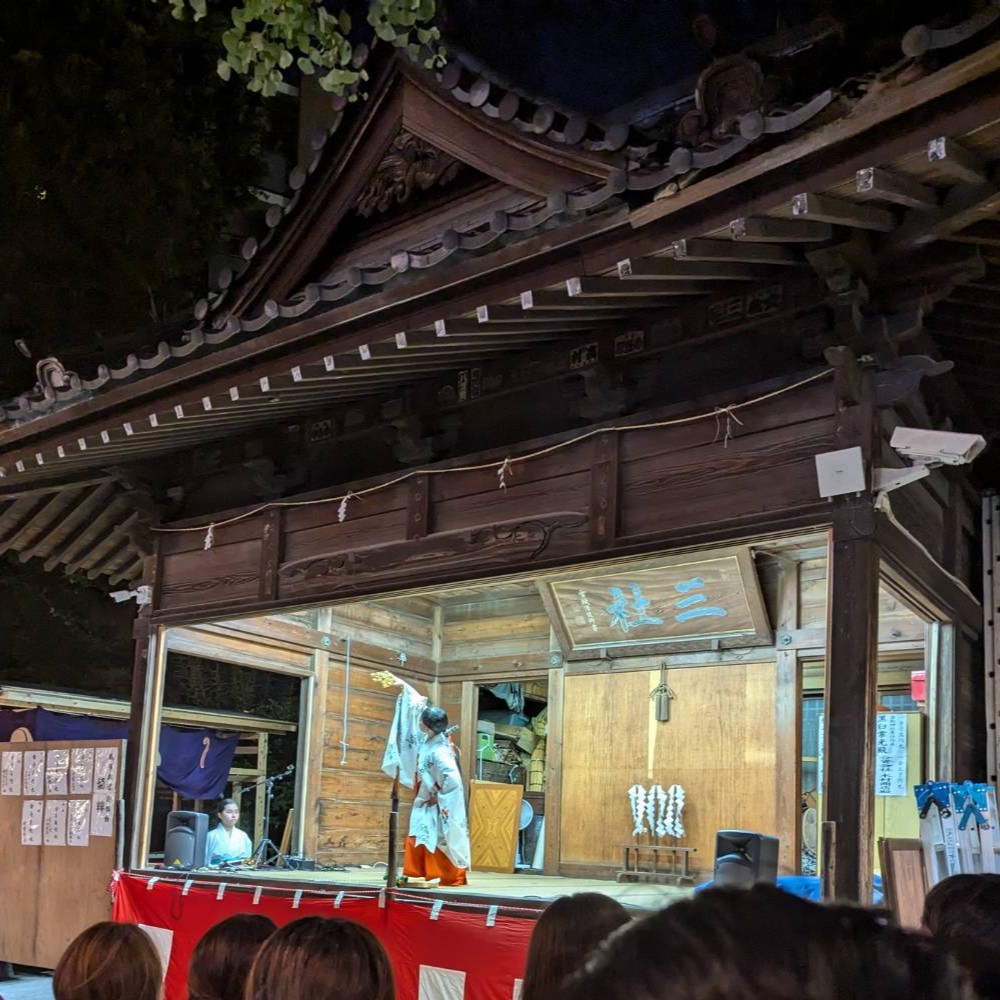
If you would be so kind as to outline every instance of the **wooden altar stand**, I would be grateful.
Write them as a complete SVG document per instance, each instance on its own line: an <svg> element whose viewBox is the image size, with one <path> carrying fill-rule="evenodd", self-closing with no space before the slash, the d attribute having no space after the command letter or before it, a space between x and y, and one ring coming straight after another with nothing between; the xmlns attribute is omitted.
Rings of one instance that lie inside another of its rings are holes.
<svg viewBox="0 0 1000 1000"><path fill-rule="evenodd" d="M680 885L692 883L696 880L689 867L689 856L697 849L673 844L642 844L634 842L620 845L623 852L623 869L617 873L616 881L620 883L630 882Z"/></svg>

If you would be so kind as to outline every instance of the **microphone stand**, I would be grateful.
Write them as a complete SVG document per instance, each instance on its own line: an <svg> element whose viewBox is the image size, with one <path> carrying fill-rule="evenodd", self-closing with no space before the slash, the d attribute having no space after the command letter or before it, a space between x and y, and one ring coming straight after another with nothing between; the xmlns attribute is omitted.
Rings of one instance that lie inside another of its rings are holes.
<svg viewBox="0 0 1000 1000"><path fill-rule="evenodd" d="M283 857L279 848L269 837L271 807L275 783L289 777L294 770L294 765L289 765L284 772L274 776L266 777L255 783L241 790L241 794L254 790L262 784L265 785L265 800L263 830L262 836L251 857L251 865L258 869L266 867L276 867Z"/></svg>

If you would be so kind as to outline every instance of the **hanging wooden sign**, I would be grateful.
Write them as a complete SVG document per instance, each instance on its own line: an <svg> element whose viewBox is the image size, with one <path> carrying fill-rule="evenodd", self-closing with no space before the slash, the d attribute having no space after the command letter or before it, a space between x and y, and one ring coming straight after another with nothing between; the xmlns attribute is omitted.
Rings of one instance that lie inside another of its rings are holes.
<svg viewBox="0 0 1000 1000"><path fill-rule="evenodd" d="M561 578L543 584L548 609L565 655L629 649L679 643L723 644L727 646L769 644L772 636L749 546L701 555L639 562Z"/></svg>

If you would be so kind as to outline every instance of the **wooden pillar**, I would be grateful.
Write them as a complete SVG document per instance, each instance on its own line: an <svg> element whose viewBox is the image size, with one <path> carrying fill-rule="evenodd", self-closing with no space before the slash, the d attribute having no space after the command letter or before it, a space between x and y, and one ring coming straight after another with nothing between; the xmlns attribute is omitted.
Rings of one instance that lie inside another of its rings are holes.
<svg viewBox="0 0 1000 1000"><path fill-rule="evenodd" d="M126 852L133 841L133 836L139 811L139 804L136 799L140 762L139 750L143 728L149 660L149 646L152 630L149 619L152 608L159 595L158 578L158 552L144 559L142 583L150 586L154 604L140 607L133 628L135 643L131 691L129 724L124 766L124 828L120 843L126 845Z"/></svg>
<svg viewBox="0 0 1000 1000"><path fill-rule="evenodd" d="M781 568L778 586L778 625L779 647L776 654L776 767L775 771L776 791L775 831L780 840L779 870L784 874L798 873L801 865L801 841L802 819L801 805L802 701L802 679L801 662L796 649L781 648L781 637L799 629L799 563L790 561Z"/></svg>
<svg viewBox="0 0 1000 1000"><path fill-rule="evenodd" d="M133 665L128 733L125 758L124 785L125 810L123 844L131 844L138 811L136 797L139 762L139 749L143 722L148 666L149 644L151 633L148 618L141 613L134 624L135 651Z"/></svg>
<svg viewBox="0 0 1000 1000"><path fill-rule="evenodd" d="M825 737L823 790L824 820L835 823L832 890L835 898L870 903L873 867L874 811L874 745L877 699L879 549L876 540L877 516L870 491L858 495L834 498L829 548L827 666L825 688ZM879 451L870 374L848 364L838 370L838 447L860 446L869 484Z"/></svg>
<svg viewBox="0 0 1000 1000"><path fill-rule="evenodd" d="M877 700L878 552L874 539L875 515L869 500L836 507L830 543L827 670L826 675L824 775L824 819L836 823L834 891L836 898L869 903L872 883L874 823L874 738Z"/></svg>

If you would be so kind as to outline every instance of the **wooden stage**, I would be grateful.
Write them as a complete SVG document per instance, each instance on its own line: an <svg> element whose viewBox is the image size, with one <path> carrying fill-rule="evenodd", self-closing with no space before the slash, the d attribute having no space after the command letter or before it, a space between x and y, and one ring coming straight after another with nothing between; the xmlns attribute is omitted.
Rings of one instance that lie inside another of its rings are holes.
<svg viewBox="0 0 1000 1000"><path fill-rule="evenodd" d="M396 891L401 895L457 899L464 898L477 903L504 903L516 907L526 904L540 908L558 897L583 892L599 892L618 900L627 907L645 910L655 910L690 895L692 888L666 885L626 883L621 885L612 880L548 876L535 872L508 874L485 872L471 872L467 887L441 888L433 884L412 883ZM225 872L229 880L260 882L281 881L299 888L322 887L371 890L383 888L385 866L373 867L348 867L346 871L288 871L276 869Z"/></svg>

